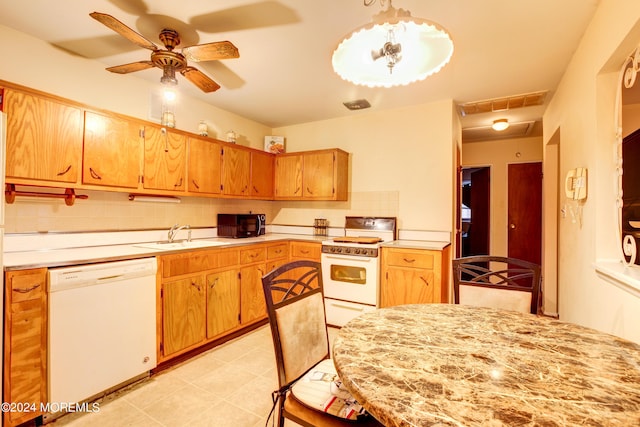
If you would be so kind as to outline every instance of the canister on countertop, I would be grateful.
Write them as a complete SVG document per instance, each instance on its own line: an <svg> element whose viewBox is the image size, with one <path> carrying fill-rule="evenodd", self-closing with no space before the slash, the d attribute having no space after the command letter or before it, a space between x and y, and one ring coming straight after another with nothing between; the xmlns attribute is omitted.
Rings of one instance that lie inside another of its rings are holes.
<svg viewBox="0 0 640 427"><path fill-rule="evenodd" d="M323 218L318 218L314 220L314 235L319 236L327 236L328 234L328 220Z"/></svg>

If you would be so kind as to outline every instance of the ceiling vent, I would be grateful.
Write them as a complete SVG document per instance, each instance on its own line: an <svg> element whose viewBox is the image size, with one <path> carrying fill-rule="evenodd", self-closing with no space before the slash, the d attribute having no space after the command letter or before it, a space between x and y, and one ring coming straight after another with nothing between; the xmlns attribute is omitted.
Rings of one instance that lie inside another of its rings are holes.
<svg viewBox="0 0 640 427"><path fill-rule="evenodd" d="M520 138L534 136L539 132L536 125L537 121L527 121L523 122L510 123L510 125L506 130L498 131L493 130L491 126L487 126L468 128L462 130L462 138L463 142L470 142L485 141L509 138Z"/></svg>
<svg viewBox="0 0 640 427"><path fill-rule="evenodd" d="M344 102L343 105L350 110L358 110L365 109L371 107L370 103L365 99L360 99L354 101Z"/></svg>
<svg viewBox="0 0 640 427"><path fill-rule="evenodd" d="M460 112L462 116L473 114L497 112L518 108L533 106L543 105L548 91L541 91L520 95L500 98L496 98L487 100L459 104Z"/></svg>

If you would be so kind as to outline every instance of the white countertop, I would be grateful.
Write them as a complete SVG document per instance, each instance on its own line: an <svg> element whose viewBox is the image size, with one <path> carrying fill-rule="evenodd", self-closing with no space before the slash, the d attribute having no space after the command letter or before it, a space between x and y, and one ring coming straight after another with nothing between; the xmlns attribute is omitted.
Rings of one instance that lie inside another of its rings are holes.
<svg viewBox="0 0 640 427"><path fill-rule="evenodd" d="M437 241L429 241L407 240L397 240L381 244L383 248L393 248L412 249L435 250L442 250L451 244L449 242Z"/></svg>
<svg viewBox="0 0 640 427"><path fill-rule="evenodd" d="M11 270L46 267L50 268L157 256L172 253L230 247L283 240L294 240L320 242L329 240L343 230L333 230L329 236L313 236L311 228L283 226L268 226L266 235L260 237L235 239L227 238L218 238L215 228L192 229L193 242L213 242L212 246L205 247L165 248L158 249L138 246L146 243L166 240L166 230L157 230L122 232L53 233L38 233L19 235L5 235L3 261L5 270ZM419 239L401 239L384 243L382 247L411 249L442 250L451 244L446 241ZM420 237L440 237L431 233ZM177 240L186 237L181 235Z"/></svg>
<svg viewBox="0 0 640 427"><path fill-rule="evenodd" d="M46 249L7 252L3 254L4 269L8 270L47 267L56 267L139 258L157 256L172 253L230 247L244 245L284 240L323 241L326 237L292 234L281 234L269 234L254 238L231 239L227 238L208 238L203 240L225 244L206 247L192 247L181 249L154 249L138 247L137 243L102 245L66 248Z"/></svg>

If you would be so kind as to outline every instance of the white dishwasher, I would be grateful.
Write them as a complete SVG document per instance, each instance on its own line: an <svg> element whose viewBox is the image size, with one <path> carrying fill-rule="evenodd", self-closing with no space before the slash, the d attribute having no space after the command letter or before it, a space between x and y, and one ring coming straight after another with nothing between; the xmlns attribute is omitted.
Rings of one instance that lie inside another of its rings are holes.
<svg viewBox="0 0 640 427"><path fill-rule="evenodd" d="M156 366L156 277L157 263L155 258L140 259L49 269L49 341L48 345L49 403L75 403L80 402L147 372Z"/></svg>

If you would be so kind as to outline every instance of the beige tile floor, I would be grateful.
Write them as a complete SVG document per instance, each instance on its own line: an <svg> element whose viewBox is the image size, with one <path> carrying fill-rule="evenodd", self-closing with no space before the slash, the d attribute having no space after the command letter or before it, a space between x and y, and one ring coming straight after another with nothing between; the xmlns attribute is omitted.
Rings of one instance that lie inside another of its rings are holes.
<svg viewBox="0 0 640 427"><path fill-rule="evenodd" d="M212 426L219 427L263 427L272 405L271 392L277 388L275 361L270 331L268 325L259 328L241 337L226 343L156 375L130 389L118 392L106 397L100 404L99 411L90 413L77 413L66 415L49 424L53 427L108 427L117 426L146 427ZM329 334L331 343L337 330L330 327ZM287 427L295 427L296 423L287 423Z"/></svg>

